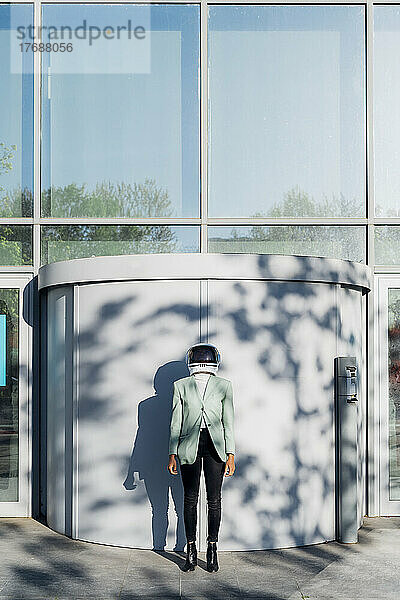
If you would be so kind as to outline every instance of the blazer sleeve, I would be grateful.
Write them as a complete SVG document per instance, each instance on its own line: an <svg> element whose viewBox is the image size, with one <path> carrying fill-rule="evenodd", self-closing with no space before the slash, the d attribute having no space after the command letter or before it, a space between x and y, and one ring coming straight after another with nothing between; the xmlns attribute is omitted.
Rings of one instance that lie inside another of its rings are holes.
<svg viewBox="0 0 400 600"><path fill-rule="evenodd" d="M233 394L233 390L232 383L229 381L226 389L225 396L222 402L222 422L224 430L225 446L225 450L227 454L230 453L235 454L234 427L234 413Z"/></svg>
<svg viewBox="0 0 400 600"><path fill-rule="evenodd" d="M169 454L177 454L177 450L181 428L182 418L182 406L181 397L175 381L173 387L172 415L170 425L169 450Z"/></svg>

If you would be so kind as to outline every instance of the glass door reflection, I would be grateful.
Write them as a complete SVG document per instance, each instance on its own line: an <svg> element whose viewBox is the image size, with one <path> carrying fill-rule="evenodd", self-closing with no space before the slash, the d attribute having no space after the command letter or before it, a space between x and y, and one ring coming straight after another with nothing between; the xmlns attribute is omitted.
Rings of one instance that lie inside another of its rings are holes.
<svg viewBox="0 0 400 600"><path fill-rule="evenodd" d="M388 394L389 410L388 419L389 437L388 435L389 447L389 500L400 500L400 289L392 288L388 288L388 295Z"/></svg>
<svg viewBox="0 0 400 600"><path fill-rule="evenodd" d="M19 502L19 497L19 376L19 289L0 288L0 502Z"/></svg>

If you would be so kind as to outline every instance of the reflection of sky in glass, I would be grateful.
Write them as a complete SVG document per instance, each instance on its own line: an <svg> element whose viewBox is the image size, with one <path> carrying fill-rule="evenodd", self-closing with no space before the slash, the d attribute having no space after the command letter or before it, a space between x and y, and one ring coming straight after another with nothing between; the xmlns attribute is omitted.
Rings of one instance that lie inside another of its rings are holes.
<svg viewBox="0 0 400 600"><path fill-rule="evenodd" d="M43 189L53 186L65 186L73 182L86 185L89 190L102 181L132 184L152 179L160 189L168 192L172 213L165 216L198 216L199 210L199 117L198 94L199 36L199 10L197 6L151 6L151 72L122 74L51 74L51 86L49 91L46 64L43 79L44 92L43 115ZM119 21L124 25L129 17L135 23L136 6L77 6L53 5L43 7L43 23L55 25L61 23L75 26L87 19L88 24L103 26ZM50 57L52 61L67 60L66 56L62 58ZM114 42L109 39L110 49Z"/></svg>
<svg viewBox="0 0 400 600"><path fill-rule="evenodd" d="M400 63L399 59L400 51L400 6L374 6L374 145L375 167L374 174L375 190L376 216L400 216L400 149L399 145L400 129Z"/></svg>
<svg viewBox="0 0 400 600"><path fill-rule="evenodd" d="M290 189L296 188L318 204L326 196L329 207L323 211L329 216L362 216L364 212L364 8L359 6L311 7L298 6L274 7L248 6L235 7L215 6L210 8L209 36L210 92L210 141L209 156L210 216L248 216L258 212L267 213L274 203L282 203ZM321 216L311 207L304 212L304 200L285 209L292 216Z"/></svg>
<svg viewBox="0 0 400 600"><path fill-rule="evenodd" d="M21 53L13 51L13 62L11 62L11 44L17 44L16 31L10 32L10 23L27 26L33 22L33 9L31 5L0 5L0 79L1 83L0 94L0 141L5 147L0 146L0 180L0 216L31 216L31 207L23 214L21 205L20 190L24 189L31 192L33 188L33 78L32 73L33 53ZM5 209L6 203L4 199L18 191L18 195L13 201L7 200L7 206L11 206L11 214ZM11 150L10 169L3 158L5 149ZM14 151L11 146L17 146Z"/></svg>

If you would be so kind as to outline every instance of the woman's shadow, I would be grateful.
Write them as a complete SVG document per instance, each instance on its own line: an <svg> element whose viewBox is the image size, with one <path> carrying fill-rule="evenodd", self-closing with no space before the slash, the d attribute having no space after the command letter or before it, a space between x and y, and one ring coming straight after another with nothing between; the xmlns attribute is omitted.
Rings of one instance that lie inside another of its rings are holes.
<svg viewBox="0 0 400 600"><path fill-rule="evenodd" d="M183 488L177 460L178 475L173 475L168 472L167 467L169 456L168 451L173 389L173 382L189 375L186 365L181 361L171 361L158 369L155 375L153 385L156 394L141 401L138 406L138 427L135 438L127 476L123 484L126 490L133 490L138 486L135 482L135 472L139 480L143 479L152 510L152 526L153 550L164 550L167 542L169 495L170 489L177 518L177 524L174 551L183 551L186 541L183 517Z"/></svg>

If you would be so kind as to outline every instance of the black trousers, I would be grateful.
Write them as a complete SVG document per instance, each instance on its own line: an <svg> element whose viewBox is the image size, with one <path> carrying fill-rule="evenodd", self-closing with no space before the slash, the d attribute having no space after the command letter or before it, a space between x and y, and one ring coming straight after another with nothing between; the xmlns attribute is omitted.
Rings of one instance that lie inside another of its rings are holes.
<svg viewBox="0 0 400 600"><path fill-rule="evenodd" d="M208 515L208 532L207 541L218 541L218 535L221 519L221 491L225 467L225 462L219 457L207 428L200 429L200 435L197 456L195 462L191 464L184 464L180 465L182 479L184 490L184 521L187 541L196 541L197 509L201 470L203 465L206 487Z"/></svg>

